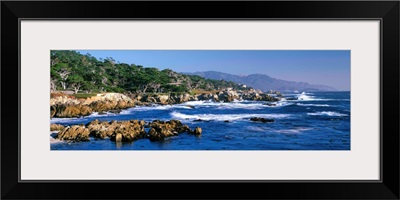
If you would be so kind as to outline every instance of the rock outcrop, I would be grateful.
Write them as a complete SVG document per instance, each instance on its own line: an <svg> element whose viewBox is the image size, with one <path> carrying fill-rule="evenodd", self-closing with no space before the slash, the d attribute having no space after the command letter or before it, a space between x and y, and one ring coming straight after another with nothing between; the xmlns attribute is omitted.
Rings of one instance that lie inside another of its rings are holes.
<svg viewBox="0 0 400 200"><path fill-rule="evenodd" d="M200 136L202 133L202 128L200 127L196 127L193 131L189 132L197 136Z"/></svg>
<svg viewBox="0 0 400 200"><path fill-rule="evenodd" d="M78 126L66 127L56 135L56 139L76 142L83 141L89 141L89 137L92 137L101 139L110 138L110 140L117 142L130 142L144 138L148 138L152 141L163 141L165 138L177 135L184 132L190 133L197 136L202 134L202 130L200 127L196 127L193 131L186 125L182 124L179 120L162 121L156 120L146 125L145 121L134 120L124 121L113 121L109 122L105 121L101 122L96 119L85 126ZM59 128L63 125L53 125L53 128ZM149 127L150 129L146 135L145 127Z"/></svg>
<svg viewBox="0 0 400 200"><path fill-rule="evenodd" d="M257 93L253 92L255 93L246 93L242 95L242 99L245 100L262 101L273 101L271 102L279 101L280 99L276 97L266 94L262 93Z"/></svg>
<svg viewBox="0 0 400 200"><path fill-rule="evenodd" d="M103 112L113 110L118 110L132 107L135 105L133 100L126 96L122 94L116 93L107 93L103 94L98 94L97 96L88 98L84 100L78 100L70 98L64 96L50 99L50 117L58 117L67 118L85 116L89 115L94 112Z"/></svg>
<svg viewBox="0 0 400 200"><path fill-rule="evenodd" d="M64 126L60 124L50 124L50 131L60 131L64 129Z"/></svg>
<svg viewBox="0 0 400 200"><path fill-rule="evenodd" d="M65 104L58 104L50 106L50 111L51 117L56 117L67 118L85 116L90 115L93 111L89 106L80 104L75 104L67 103Z"/></svg>
<svg viewBox="0 0 400 200"><path fill-rule="evenodd" d="M257 117L253 117L249 119L252 121L261 122L263 123L274 122L274 119L261 118Z"/></svg>
<svg viewBox="0 0 400 200"><path fill-rule="evenodd" d="M57 134L56 139L68 141L80 142L81 141L89 141L89 130L83 126L75 125L74 126L65 128L60 132Z"/></svg>
<svg viewBox="0 0 400 200"><path fill-rule="evenodd" d="M186 125L183 125L180 121L176 120L164 121L156 120L149 124L151 128L148 133L148 136L151 141L163 141L165 138L173 136L183 132L190 132L190 128Z"/></svg>
<svg viewBox="0 0 400 200"><path fill-rule="evenodd" d="M106 121L100 122L98 120L94 120L86 125L89 130L90 136L97 138L105 139L107 137L114 141L119 142L130 142L138 139L145 138L146 134L144 127L145 122L136 120L124 121L111 121L110 123Z"/></svg>
<svg viewBox="0 0 400 200"><path fill-rule="evenodd" d="M169 95L171 94L131 94L133 99L125 95L116 93L112 93L98 94L97 96L88 98L84 100L79 100L62 96L50 99L50 117L63 117L67 118L85 116L89 115L94 112L103 113L107 111L113 111L117 112L122 109L130 108L136 105L142 105L159 104L163 105L172 104L180 104L188 101L203 100L211 100L217 102L231 102L237 100L243 100L266 101L272 102L279 101L282 96L279 91L270 91L274 94L266 94L259 91L253 90L243 93L233 90L227 89L214 93L207 93L192 95L186 93Z"/></svg>

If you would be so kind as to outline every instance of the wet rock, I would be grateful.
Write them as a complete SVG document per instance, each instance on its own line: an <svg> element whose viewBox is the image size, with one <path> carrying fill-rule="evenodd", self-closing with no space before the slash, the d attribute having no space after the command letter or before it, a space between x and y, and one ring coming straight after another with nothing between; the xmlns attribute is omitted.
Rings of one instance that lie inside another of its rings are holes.
<svg viewBox="0 0 400 200"><path fill-rule="evenodd" d="M115 138L115 142L121 142L122 140L122 134L121 133L117 133Z"/></svg>
<svg viewBox="0 0 400 200"><path fill-rule="evenodd" d="M263 123L274 122L274 119L261 118L257 117L253 117L249 119L252 121L256 121L257 122L258 121Z"/></svg>
<svg viewBox="0 0 400 200"><path fill-rule="evenodd" d="M57 107L55 105L51 105L50 108L50 118L54 117L57 111Z"/></svg>
<svg viewBox="0 0 400 200"><path fill-rule="evenodd" d="M50 124L50 131L62 131L64 128L64 126L60 124Z"/></svg>
<svg viewBox="0 0 400 200"><path fill-rule="evenodd" d="M118 109L116 110L109 110L108 112L115 114L119 114L122 110Z"/></svg>
<svg viewBox="0 0 400 200"><path fill-rule="evenodd" d="M105 121L100 123L97 119L85 125L89 128L90 136L103 139L109 137L112 141L116 141L129 142L139 139L144 138L146 135L144 128L145 122L136 120L124 121L116 121L114 120L109 123Z"/></svg>
<svg viewBox="0 0 400 200"><path fill-rule="evenodd" d="M272 106L270 107L277 106L276 104L272 103L265 103L262 105Z"/></svg>
<svg viewBox="0 0 400 200"><path fill-rule="evenodd" d="M107 121L99 122L97 119L87 124L86 126L89 130L90 134L90 136L103 139L107 137L111 137L111 136L114 132L115 127L110 125ZM114 123L110 123L112 124Z"/></svg>
<svg viewBox="0 0 400 200"><path fill-rule="evenodd" d="M150 125L151 128L148 133L148 136L151 141L161 141L165 140L165 138L173 136L183 132L187 132L191 130L190 129L187 125L183 125L179 120L174 120L166 121L154 120Z"/></svg>
<svg viewBox="0 0 400 200"><path fill-rule="evenodd" d="M58 133L56 139L64 140L69 141L79 142L80 141L89 141L89 130L83 126L79 126L75 125L76 126L68 127L64 128L61 132Z"/></svg>
<svg viewBox="0 0 400 200"><path fill-rule="evenodd" d="M110 128L114 129L114 130L110 137L111 140L114 141L131 142L145 137L146 133L144 129L144 122L136 120L129 120L131 121L126 121L114 122L110 124L108 128Z"/></svg>
<svg viewBox="0 0 400 200"><path fill-rule="evenodd" d="M194 131L194 133L197 137L198 136L202 134L202 128L198 127L196 127Z"/></svg>

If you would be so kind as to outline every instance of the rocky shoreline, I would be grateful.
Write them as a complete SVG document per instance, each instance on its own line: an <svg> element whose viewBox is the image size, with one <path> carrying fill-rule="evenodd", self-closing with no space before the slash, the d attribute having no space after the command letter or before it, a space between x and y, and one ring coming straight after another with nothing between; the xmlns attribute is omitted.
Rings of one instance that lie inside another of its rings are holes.
<svg viewBox="0 0 400 200"><path fill-rule="evenodd" d="M76 125L64 127L63 125L57 124L50 124L50 131L60 131L53 136L57 140L72 142L90 141L91 137L98 139L105 139L109 138L111 141L118 142L131 142L140 139L148 139L151 141L163 141L169 137L176 136L182 133L186 133L198 136L202 135L202 130L200 127L196 127L192 130L188 126L183 124L178 120L163 121L155 120L146 124L143 120L114 121L109 122L105 121L101 122L96 119L85 125ZM145 132L145 128L149 128L149 131Z"/></svg>
<svg viewBox="0 0 400 200"><path fill-rule="evenodd" d="M70 118L90 115L94 112L113 112L118 113L123 109L138 106L149 106L153 104L167 105L184 103L190 101L198 101L211 100L215 102L231 102L237 100L242 100L265 101L266 104L271 104L284 98L279 92L275 92L267 94L256 91L248 91L244 93L231 90L224 90L216 93L207 93L192 95L187 93L171 95L159 94L130 94L126 95L117 93L109 93L99 94L96 96L84 99L76 99L65 96L61 96L50 99L50 113L51 117L55 117ZM86 124L74 125L65 127L60 124L50 124L50 131L59 131L53 134L53 138L60 141L76 142L85 141L90 141L90 138L101 139L109 139L115 142L130 142L141 139L148 139L151 141L162 141L169 137L175 136L185 132L197 136L202 135L202 127L196 127L192 129L188 126L183 124L178 120L173 120L165 121L155 120L151 122L146 122L142 120L114 121L109 122L105 121L100 122L97 119ZM252 118L249 120L255 122L270 123L275 121L272 119L256 118ZM145 128L149 129L146 132Z"/></svg>
<svg viewBox="0 0 400 200"><path fill-rule="evenodd" d="M124 109L136 106L148 106L152 104L168 105L185 103L189 101L210 100L217 102L231 102L237 100L249 100L271 102L275 102L281 100L283 97L279 91L271 91L269 94L254 90L244 92L226 89L215 93L205 93L192 95L188 93L180 94L127 94L127 95L116 93L110 93L98 94L97 96L88 98L81 100L70 98L66 96L58 96L60 97L50 99L50 117L69 118L85 116L92 114L93 112L97 112L100 114L107 112L119 113L123 109Z"/></svg>

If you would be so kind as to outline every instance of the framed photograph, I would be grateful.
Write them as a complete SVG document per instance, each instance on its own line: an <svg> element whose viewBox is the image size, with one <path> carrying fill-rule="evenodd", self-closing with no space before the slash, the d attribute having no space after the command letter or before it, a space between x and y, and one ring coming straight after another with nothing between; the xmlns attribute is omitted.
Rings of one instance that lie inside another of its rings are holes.
<svg viewBox="0 0 400 200"><path fill-rule="evenodd" d="M189 2L144 2L132 1L110 2L102 1L80 2L22 2L2 1L2 65L1 199L19 199L148 198L155 199L202 198L331 199L399 199L399 1L366 1L344 2L323 1ZM190 196L176 191L177 187L189 192ZM266 191L257 190L261 185Z"/></svg>

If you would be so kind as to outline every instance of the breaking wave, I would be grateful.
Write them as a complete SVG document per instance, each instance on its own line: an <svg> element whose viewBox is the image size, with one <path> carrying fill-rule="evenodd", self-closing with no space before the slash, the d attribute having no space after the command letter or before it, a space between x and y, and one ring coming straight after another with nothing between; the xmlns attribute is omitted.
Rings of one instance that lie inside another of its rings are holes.
<svg viewBox="0 0 400 200"><path fill-rule="evenodd" d="M343 114L335 112L328 111L324 111L322 112L311 113L307 113L308 115L317 116L322 116L320 115L325 116L348 116L347 114Z"/></svg>
<svg viewBox="0 0 400 200"><path fill-rule="evenodd" d="M229 121L242 120L253 117L274 118L287 118L291 116L290 114L201 114L189 115L174 111L170 114L173 118L181 120L203 120L207 121L211 120L218 121L224 121L228 120Z"/></svg>

